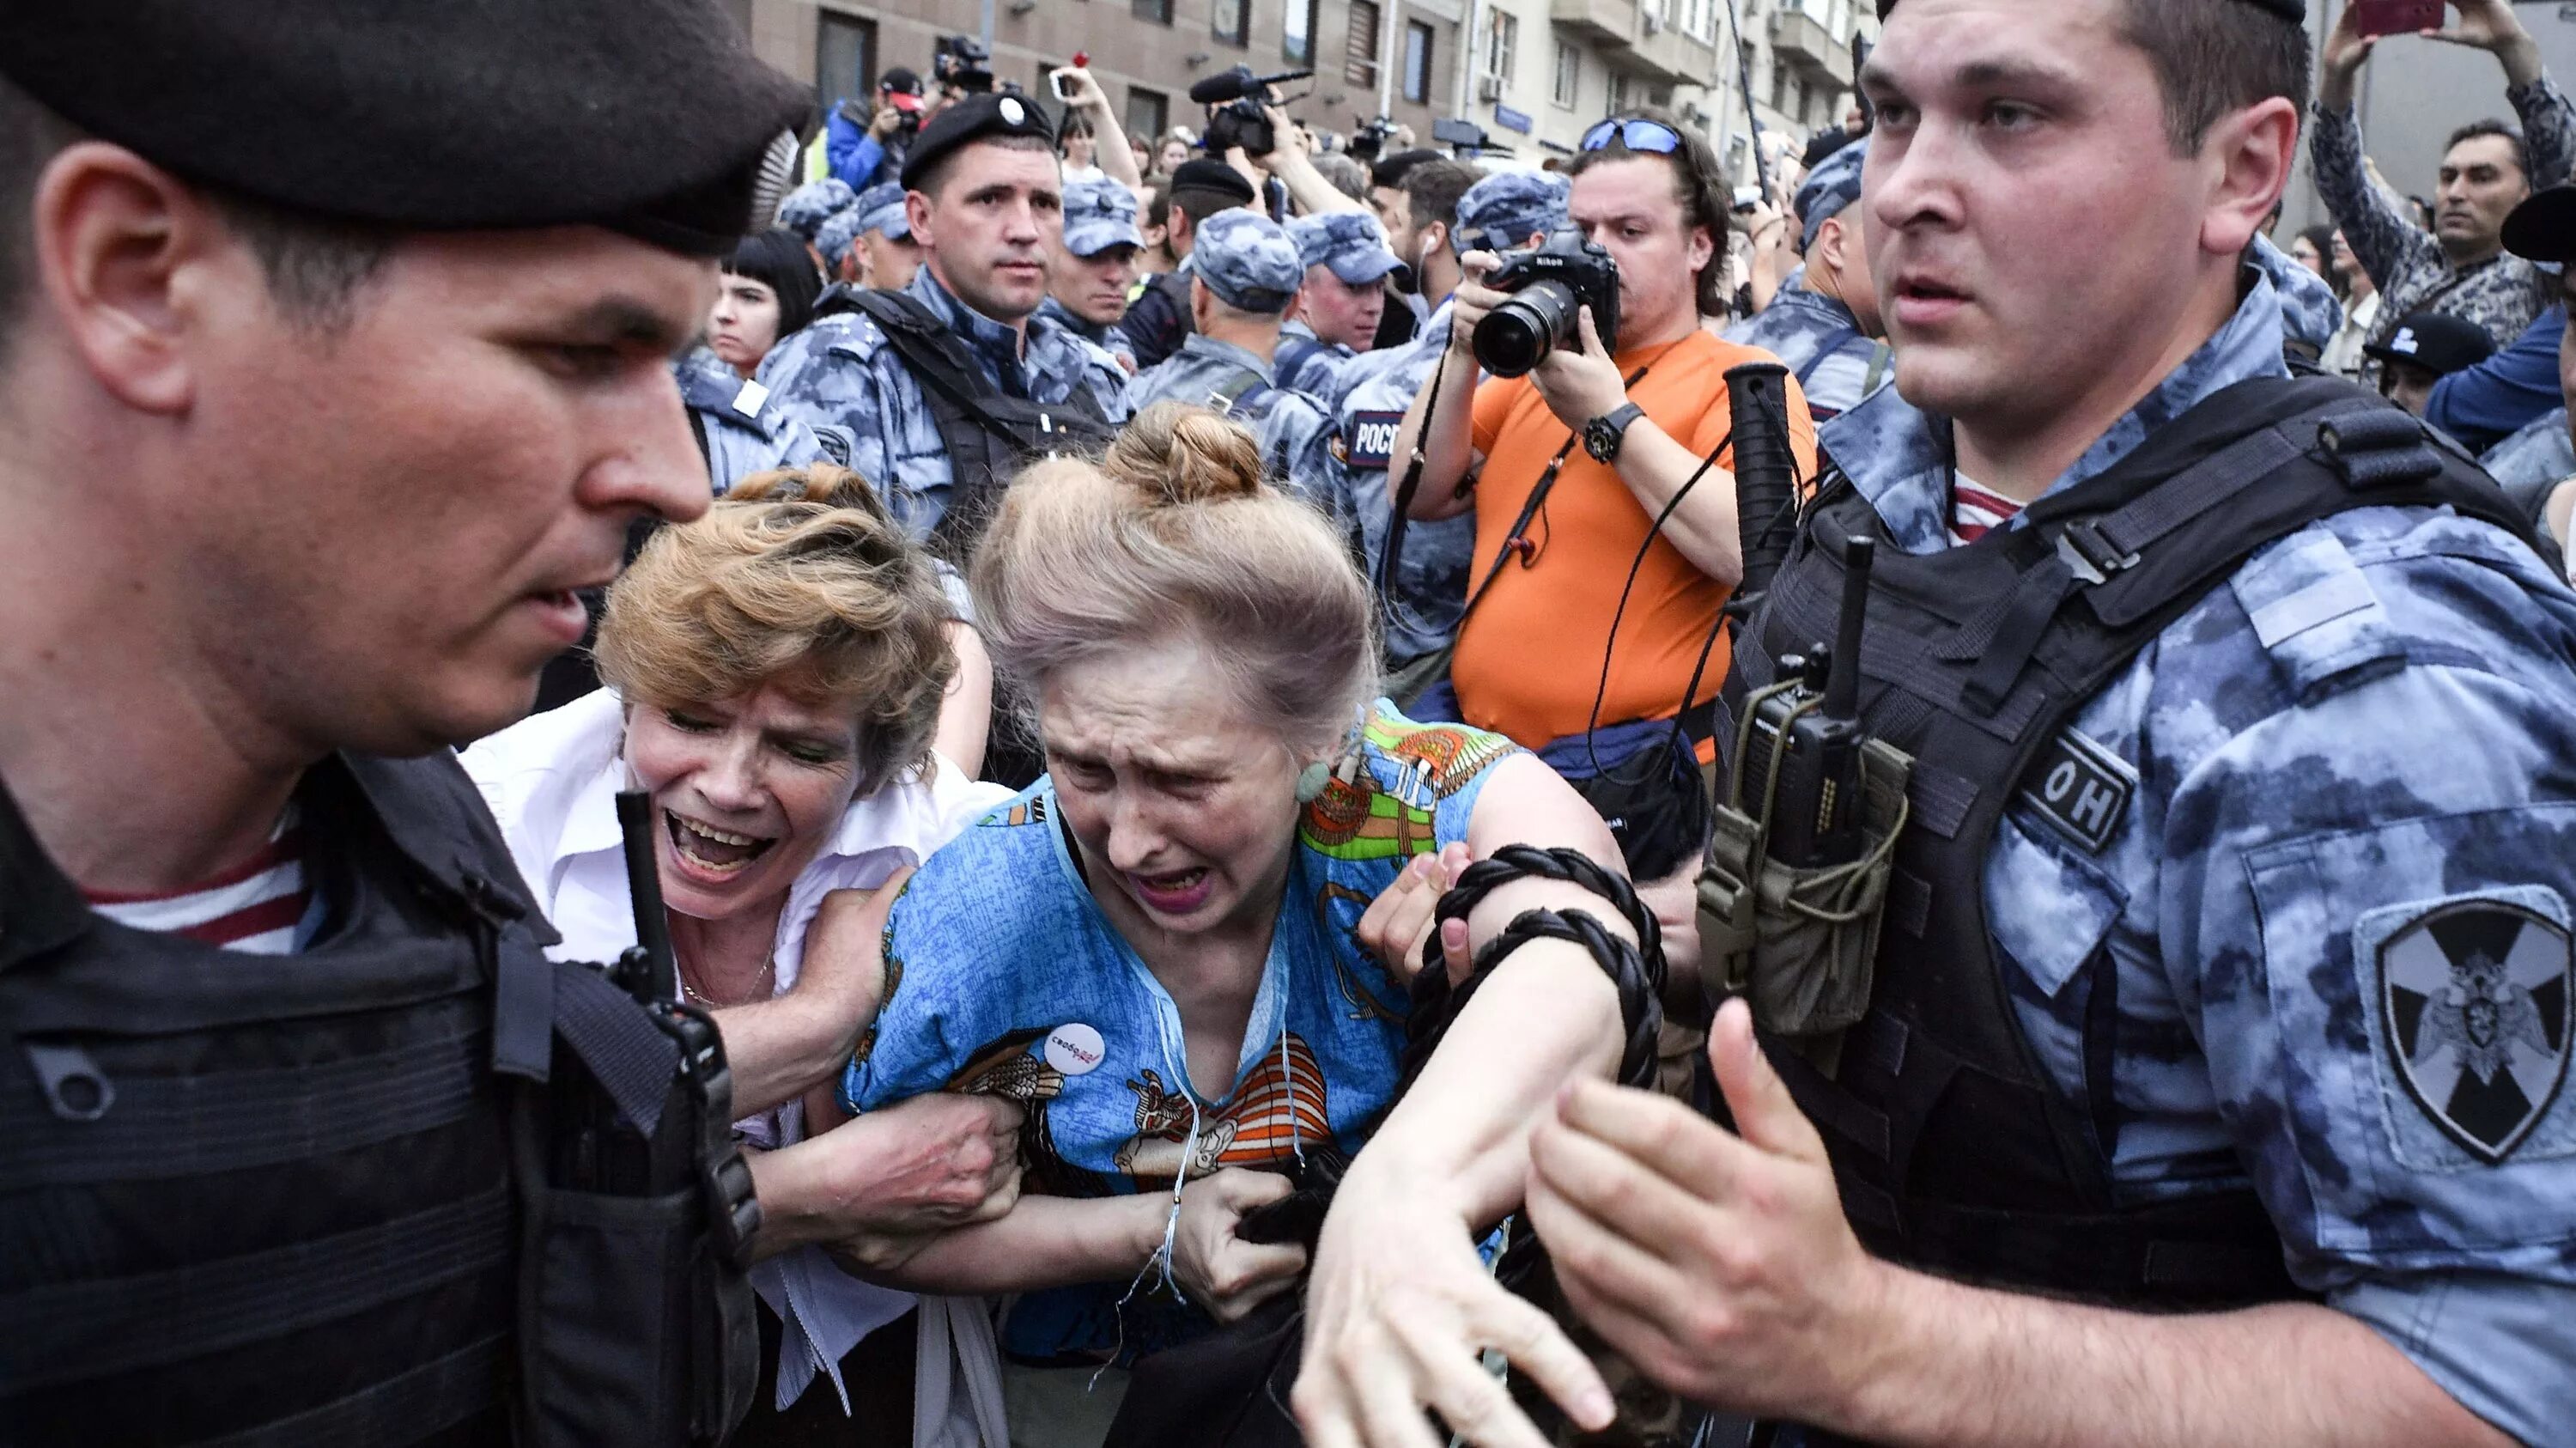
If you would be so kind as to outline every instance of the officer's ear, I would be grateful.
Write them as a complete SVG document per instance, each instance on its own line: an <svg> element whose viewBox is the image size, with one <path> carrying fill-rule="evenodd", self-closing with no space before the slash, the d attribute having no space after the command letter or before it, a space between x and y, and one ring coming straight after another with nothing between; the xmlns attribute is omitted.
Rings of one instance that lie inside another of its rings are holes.
<svg viewBox="0 0 2576 1448"><path fill-rule="evenodd" d="M904 201L907 223L915 244L926 246L936 244L931 232L931 198L923 191L911 190L906 192Z"/></svg>
<svg viewBox="0 0 2576 1448"><path fill-rule="evenodd" d="M257 256L205 197L186 183L121 146L84 141L65 148L45 165L37 180L31 208L38 303L58 320L73 348L101 387L128 407L147 413L178 414L192 406L206 361L197 348L209 337L250 334L261 322L251 309L281 310Z"/></svg>
<svg viewBox="0 0 2576 1448"><path fill-rule="evenodd" d="M1191 280L1190 291L1190 308L1194 329L1202 334L1207 331L1213 297L1212 292L1203 279L1194 276Z"/></svg>
<svg viewBox="0 0 2576 1448"><path fill-rule="evenodd" d="M2231 270L2285 191L2296 159L2300 111L2288 98L2274 97L2222 116L2212 124L2196 159L2210 183L2201 236L2202 251L2212 257L2223 258Z"/></svg>

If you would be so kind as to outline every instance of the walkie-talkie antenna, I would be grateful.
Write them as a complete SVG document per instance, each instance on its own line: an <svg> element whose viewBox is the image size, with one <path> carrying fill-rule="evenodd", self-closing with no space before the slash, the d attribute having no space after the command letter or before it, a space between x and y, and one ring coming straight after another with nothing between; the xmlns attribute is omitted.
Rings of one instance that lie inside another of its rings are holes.
<svg viewBox="0 0 2576 1448"><path fill-rule="evenodd" d="M678 998L677 968L670 939L665 903L659 886L649 795L638 789L616 794L616 810L624 841L624 855L639 949L643 951L647 966L647 981L654 1003L667 1003Z"/></svg>
<svg viewBox="0 0 2576 1448"><path fill-rule="evenodd" d="M1822 707L1825 717L1838 720L1858 719L1861 646L1870 578L1874 562L1875 540L1856 536L1846 540L1843 551L1844 575L1838 630Z"/></svg>

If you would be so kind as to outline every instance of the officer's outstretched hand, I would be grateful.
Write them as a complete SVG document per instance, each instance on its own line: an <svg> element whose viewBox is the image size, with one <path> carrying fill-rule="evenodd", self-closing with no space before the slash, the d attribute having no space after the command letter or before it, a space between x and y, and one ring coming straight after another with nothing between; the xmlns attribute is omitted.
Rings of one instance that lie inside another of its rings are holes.
<svg viewBox="0 0 2576 1448"><path fill-rule="evenodd" d="M1590 308L1586 305L1577 313L1579 347L1558 346L1531 373L1535 386L1559 420L1579 433L1587 423L1613 412L1628 401L1625 383L1616 363L1602 343Z"/></svg>
<svg viewBox="0 0 2576 1448"><path fill-rule="evenodd" d="M1737 1411L1825 1419L1848 1392L1852 1368L1868 1362L1888 1269L1864 1252L1845 1220L1822 1142L1756 1046L1748 1007L1736 1000L1723 1007L1710 1034L1709 1058L1741 1134L1730 1133L1669 1098L1588 1081L1571 1086L1532 1137L1528 1211L1569 1301L1592 1328L1657 1383L1687 1399Z"/></svg>

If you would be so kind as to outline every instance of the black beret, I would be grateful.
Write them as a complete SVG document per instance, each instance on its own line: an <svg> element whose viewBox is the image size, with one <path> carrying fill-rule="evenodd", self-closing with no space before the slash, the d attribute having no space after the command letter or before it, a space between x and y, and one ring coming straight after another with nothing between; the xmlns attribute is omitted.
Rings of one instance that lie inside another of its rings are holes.
<svg viewBox="0 0 2576 1448"><path fill-rule="evenodd" d="M1255 201L1255 192L1249 180L1231 166L1221 161L1197 158L1185 162L1176 169L1171 180L1171 191L1175 193L1187 190L1211 191L1224 195L1238 205L1249 205Z"/></svg>
<svg viewBox="0 0 2576 1448"><path fill-rule="evenodd" d="M676 251L720 256L757 223L753 215L764 149L812 115L809 93L753 57L717 0L558 0L497 5L466 0L262 0L257 5L175 0L0 1L0 73L82 130L124 146L183 177L297 211L401 229L515 229L574 224L606 225Z"/></svg>
<svg viewBox="0 0 2576 1448"><path fill-rule="evenodd" d="M2501 235L2505 248L2514 255L2539 263L2564 263L2576 260L2576 186L2562 185L2537 192L2515 207L2505 221Z"/></svg>
<svg viewBox="0 0 2576 1448"><path fill-rule="evenodd" d="M1039 107L1026 97L1015 93L974 93L949 106L924 124L907 153L900 179L906 190L920 189L924 179L935 164L969 143L997 137L1028 136L1054 145L1055 131Z"/></svg>

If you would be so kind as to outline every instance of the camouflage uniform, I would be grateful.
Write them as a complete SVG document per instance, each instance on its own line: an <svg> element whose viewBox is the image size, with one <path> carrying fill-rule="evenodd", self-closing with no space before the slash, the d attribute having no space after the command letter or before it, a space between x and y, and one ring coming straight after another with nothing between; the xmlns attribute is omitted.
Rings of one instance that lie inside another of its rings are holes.
<svg viewBox="0 0 2576 1448"><path fill-rule="evenodd" d="M1172 357L1138 374L1128 386L1125 402L1130 415L1156 401L1174 400L1209 406L1230 414L1257 434L1268 473L1339 519L1348 515L1332 446L1335 436L1331 420L1311 397L1278 386L1272 363L1241 346L1192 332ZM1294 245L1276 221L1245 209L1212 215L1200 231L1192 253L1196 277L1222 302L1240 311L1275 315L1283 311L1305 275Z"/></svg>
<svg viewBox="0 0 2576 1448"><path fill-rule="evenodd" d="M1288 222L1287 229L1307 270L1325 266L1340 282L1355 285L1376 284L1403 264L1388 247L1377 220L1367 212L1349 211L1301 217ZM1303 321L1290 321L1283 329L1280 384L1323 400L1338 392L1336 376L1360 352L1345 344L1324 344Z"/></svg>
<svg viewBox="0 0 2576 1448"><path fill-rule="evenodd" d="M839 427L851 438L850 466L882 490L897 516L916 537L925 538L945 513L954 478L938 429L918 383L872 319L862 313L845 312L821 318L772 350L759 372L784 414L816 427ZM906 290L960 335L988 381L1005 394L1054 405L1085 388L1113 423L1127 416L1122 399L1127 375L1108 353L1042 316L1028 320L1024 349L1020 331L972 311L946 291L925 264Z"/></svg>
<svg viewBox="0 0 2576 1448"><path fill-rule="evenodd" d="M2274 245L2269 239L2258 234L2245 259L2271 282L2281 307L2286 353L2303 370L2321 370L2321 356L2343 326L2343 306L2325 280Z"/></svg>
<svg viewBox="0 0 2576 1448"><path fill-rule="evenodd" d="M1392 590L1378 590L1392 520L1393 492L1404 470L1390 457L1397 429L1419 390L1429 382L1449 342L1451 306L1444 298L1411 343L1362 355L1344 367L1337 379L1343 392L1333 406L1343 445L1344 487L1356 518L1372 588L1379 592L1383 641L1390 664L1400 665L1445 648L1453 638L1470 588L1476 530L1473 512L1435 522L1409 521ZM1510 246L1566 226L1567 183L1554 175L1503 173L1480 180L1460 198L1453 234L1463 250Z"/></svg>
<svg viewBox="0 0 2576 1448"><path fill-rule="evenodd" d="M777 212L777 224L796 233L810 243L814 243L823 224L833 216L849 209L857 199L857 194L845 183L833 177L798 186L783 199Z"/></svg>
<svg viewBox="0 0 2576 1448"><path fill-rule="evenodd" d="M2491 333L2500 348L2511 343L2546 307L2551 289L2533 263L2505 252L2462 270L2449 262L2435 238L2398 211L2366 178L2359 121L2352 106L2332 110L2320 103L2312 108L2311 159L2316 186L2359 260L2385 298L2371 342L2384 342L2405 315L2432 310L2473 321ZM2526 86L2508 87L2506 95L2520 119L2531 162L2530 184L2535 192L2565 183L2576 163L2576 108L2545 75Z"/></svg>
<svg viewBox="0 0 2576 1448"><path fill-rule="evenodd" d="M1816 421L1822 422L1853 408L1893 374L1888 349L1868 335L1844 301L1808 286L1805 266L1787 277L1768 308L1729 327L1723 339L1769 352L1786 364L1798 381ZM1858 200L1868 141L1864 138L1839 147L1806 177L1793 200L1803 231L1802 251L1812 257L1822 223L1842 213Z"/></svg>
<svg viewBox="0 0 2576 1448"><path fill-rule="evenodd" d="M1074 257L1089 258L1120 244L1141 250L1144 242L1137 228L1138 207L1133 194L1123 183L1104 179L1069 182L1063 198L1063 246ZM1115 321L1097 324L1084 319L1050 296L1041 304L1039 315L1058 323L1104 349L1132 368L1136 361L1133 348Z"/></svg>
<svg viewBox="0 0 2576 1448"><path fill-rule="evenodd" d="M2379 1332L2468 1408L2522 1441L2563 1441L2576 1406L2576 1095L2556 1086L2569 1046L2571 900L2576 900L2576 596L2541 560L2494 528L2442 510L2377 507L2338 514L2271 544L2179 619L2074 717L2132 793L2098 849L2017 801L1999 828L1985 867L1985 907L2020 1025L2041 1068L2071 1100L2090 1100L2088 1079L2110 1082L2112 1190L2124 1205L2252 1187L2270 1212L2297 1284ZM1822 440L1909 553L1950 547L1948 428L1888 388L1824 429ZM2283 374L2281 303L2259 279L2233 320L2085 453L2056 488L2098 475L2195 402L2242 379ZM2089 1059L2087 1017L2107 1013L2116 1047Z"/></svg>
<svg viewBox="0 0 2576 1448"><path fill-rule="evenodd" d="M713 491L720 497L746 476L771 469L802 466L813 462L848 463L849 437L835 428L814 429L784 411L766 386L748 380L702 346L677 361L673 369L680 393L707 462Z"/></svg>

